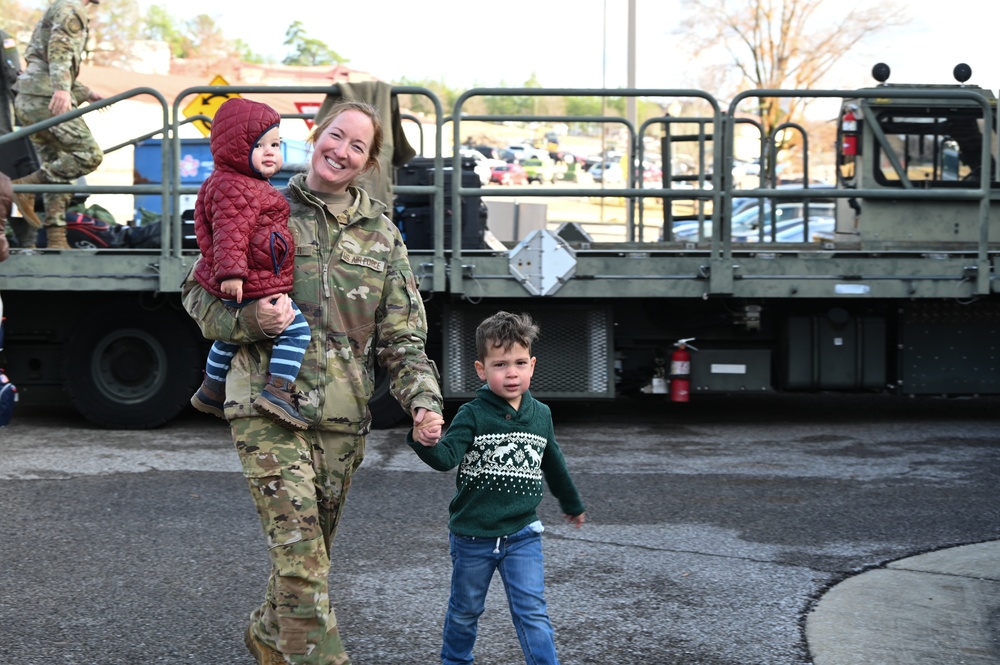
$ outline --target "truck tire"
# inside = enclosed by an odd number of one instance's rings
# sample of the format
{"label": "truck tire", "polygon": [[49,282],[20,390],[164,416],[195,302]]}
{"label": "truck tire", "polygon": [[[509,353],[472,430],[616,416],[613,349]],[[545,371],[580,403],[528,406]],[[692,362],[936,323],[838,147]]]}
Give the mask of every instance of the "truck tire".
{"label": "truck tire", "polygon": [[374,390],[368,406],[372,416],[372,429],[386,429],[394,427],[407,419],[408,415],[389,391],[389,375],[377,364],[376,369]]}
{"label": "truck tire", "polygon": [[99,312],[79,327],[66,346],[65,385],[73,405],[86,419],[101,427],[115,429],[145,429],[157,427],[172,419],[190,404],[190,397],[198,387],[201,375],[203,342],[181,318],[185,313],[170,308],[154,311],[115,308]]}

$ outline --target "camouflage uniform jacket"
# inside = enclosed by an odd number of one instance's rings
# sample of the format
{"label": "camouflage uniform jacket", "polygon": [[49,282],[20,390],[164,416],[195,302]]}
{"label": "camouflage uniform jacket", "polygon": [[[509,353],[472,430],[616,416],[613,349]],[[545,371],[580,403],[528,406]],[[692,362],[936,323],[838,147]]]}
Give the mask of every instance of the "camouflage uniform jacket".
{"label": "camouflage uniform jacket", "polygon": [[91,95],[91,89],[76,81],[87,42],[89,19],[79,0],[56,0],[47,10],[35,28],[25,53],[26,66],[17,83],[17,93],[21,94],[51,97],[54,92],[61,90],[70,91],[76,104],[80,104]]}
{"label": "camouflage uniform jacket", "polygon": [[[324,204],[305,187],[305,174],[296,174],[283,192],[290,203],[289,225],[296,245],[294,290],[291,295],[311,325],[312,337],[295,384],[304,397],[298,408],[314,429],[366,434],[371,424],[367,404],[373,392],[375,361],[379,362],[390,375],[390,390],[408,413],[420,406],[441,413],[443,403],[434,366],[425,353],[427,326],[424,308],[401,236],[394,224],[384,216],[385,204],[369,198],[365,190],[350,188],[354,203],[337,219],[330,220]],[[183,289],[184,306],[200,327],[205,337],[243,345],[234,358],[227,378],[225,411],[229,419],[254,415],[251,403],[264,387],[271,345],[253,318],[254,308],[230,309],[206,291],[189,275]]]}

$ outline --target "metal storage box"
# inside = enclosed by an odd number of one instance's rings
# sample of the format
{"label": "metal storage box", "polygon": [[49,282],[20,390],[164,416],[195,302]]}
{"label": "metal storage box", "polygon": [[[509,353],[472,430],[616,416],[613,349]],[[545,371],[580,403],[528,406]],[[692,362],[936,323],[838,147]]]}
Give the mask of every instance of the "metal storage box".
{"label": "metal storage box", "polygon": [[691,393],[726,392],[758,392],[771,390],[771,351],[764,349],[749,349],[707,350],[703,349],[691,352]]}

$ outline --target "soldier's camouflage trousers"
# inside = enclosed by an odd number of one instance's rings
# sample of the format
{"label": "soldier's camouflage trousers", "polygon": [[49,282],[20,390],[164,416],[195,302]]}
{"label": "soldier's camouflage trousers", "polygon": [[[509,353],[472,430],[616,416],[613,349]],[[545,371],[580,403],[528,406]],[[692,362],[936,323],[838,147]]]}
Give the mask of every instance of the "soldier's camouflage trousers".
{"label": "soldier's camouflage trousers", "polygon": [[[94,171],[103,161],[103,152],[81,116],[32,134],[30,138],[38,153],[41,164],[41,170],[48,184],[69,184]],[[49,119],[52,115],[48,108],[51,98],[35,95],[18,94],[15,99],[15,109],[18,122],[22,127]],[[64,210],[72,195],[47,193],[43,195],[46,210]],[[61,218],[54,220],[46,220],[46,225],[65,226],[65,220]]]}
{"label": "soldier's camouflage trousers", "polygon": [[251,614],[251,629],[258,639],[280,651],[292,665],[349,665],[350,661],[342,645],[329,595],[330,552],[353,475],[363,460],[365,436],[330,432],[287,430],[265,418],[245,417],[231,420],[234,443],[268,543],[271,570],[264,603]]}

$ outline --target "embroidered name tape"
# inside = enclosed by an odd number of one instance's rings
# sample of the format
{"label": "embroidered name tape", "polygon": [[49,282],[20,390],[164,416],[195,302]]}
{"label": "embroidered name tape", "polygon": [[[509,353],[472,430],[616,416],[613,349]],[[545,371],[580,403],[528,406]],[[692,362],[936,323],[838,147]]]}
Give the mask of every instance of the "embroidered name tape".
{"label": "embroidered name tape", "polygon": [[342,255],[342,260],[347,263],[360,266],[366,267],[379,272],[383,272],[385,269],[385,262],[367,256],[352,254],[345,251]]}

